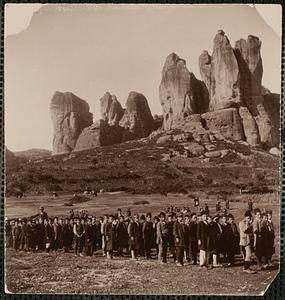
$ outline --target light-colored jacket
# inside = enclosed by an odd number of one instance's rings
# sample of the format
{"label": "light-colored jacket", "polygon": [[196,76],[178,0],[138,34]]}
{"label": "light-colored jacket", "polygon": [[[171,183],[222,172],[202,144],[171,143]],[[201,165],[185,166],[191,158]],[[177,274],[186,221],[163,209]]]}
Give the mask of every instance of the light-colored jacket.
{"label": "light-colored jacket", "polygon": [[240,241],[239,245],[242,246],[249,246],[251,241],[252,229],[252,225],[247,223],[245,220],[242,220],[239,224],[240,237]]}

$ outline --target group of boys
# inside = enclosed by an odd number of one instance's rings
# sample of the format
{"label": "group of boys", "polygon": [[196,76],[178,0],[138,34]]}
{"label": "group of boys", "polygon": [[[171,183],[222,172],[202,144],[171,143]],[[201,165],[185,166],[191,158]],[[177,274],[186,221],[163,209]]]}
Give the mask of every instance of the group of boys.
{"label": "group of boys", "polygon": [[81,218],[75,216],[64,219],[50,219],[42,206],[40,212],[34,219],[18,219],[6,222],[6,247],[12,247],[16,250],[39,251],[56,251],[62,248],[64,252],[74,251],[75,255],[84,256],[92,256],[95,251],[101,250],[104,256],[110,259],[115,255],[119,256],[128,255],[135,260],[139,256],[150,260],[155,255],[160,263],[166,263],[169,256],[179,266],[183,266],[185,261],[195,265],[199,261],[200,266],[208,269],[225,266],[233,266],[235,255],[240,253],[240,245],[244,261],[244,272],[253,273],[250,267],[253,252],[254,250],[259,269],[265,268],[271,264],[271,258],[274,252],[274,229],[272,221],[272,215],[270,211],[262,214],[258,208],[254,210],[255,216],[252,220],[251,212],[247,211],[244,218],[237,228],[232,214],[211,217],[207,209],[200,212],[199,221],[196,213],[190,213],[187,209],[176,212],[171,211],[167,215],[163,212],[153,218],[151,213],[140,216],[136,214],[132,216],[129,209],[123,217],[121,209],[114,215],[105,215],[98,219],[94,216],[89,217],[87,213]]}

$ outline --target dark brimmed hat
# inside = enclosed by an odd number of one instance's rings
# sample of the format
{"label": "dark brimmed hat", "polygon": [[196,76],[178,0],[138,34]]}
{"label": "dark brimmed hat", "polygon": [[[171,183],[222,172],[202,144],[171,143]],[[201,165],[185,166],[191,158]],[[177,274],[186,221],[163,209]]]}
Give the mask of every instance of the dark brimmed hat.
{"label": "dark brimmed hat", "polygon": [[252,217],[252,215],[250,211],[249,210],[245,212],[244,217]]}

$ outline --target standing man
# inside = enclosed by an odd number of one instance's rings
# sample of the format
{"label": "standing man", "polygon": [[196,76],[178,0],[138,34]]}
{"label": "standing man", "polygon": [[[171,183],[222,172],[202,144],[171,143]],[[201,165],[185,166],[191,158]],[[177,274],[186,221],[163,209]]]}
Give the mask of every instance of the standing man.
{"label": "standing man", "polygon": [[240,237],[240,244],[243,255],[244,261],[244,272],[251,274],[252,274],[256,272],[250,269],[251,257],[252,254],[251,249],[252,245],[251,244],[251,237],[253,233],[252,222],[252,216],[250,211],[246,211],[244,215],[244,219],[239,223]]}
{"label": "standing man", "polygon": [[83,253],[84,239],[84,227],[80,219],[78,219],[80,218],[76,219],[76,222],[73,228],[74,235],[75,241],[75,255],[77,256],[79,252],[80,257],[81,256],[83,256],[82,251]]}
{"label": "standing man", "polygon": [[144,245],[146,257],[147,259],[151,259],[151,250],[153,245],[154,235],[153,224],[151,221],[151,213],[148,213],[146,216],[146,222],[144,223],[143,230],[143,235]]}
{"label": "standing man", "polygon": [[139,221],[139,216],[136,214],[135,214],[132,221],[129,224],[128,229],[129,243],[129,247],[131,254],[131,259],[133,260],[137,259],[137,256],[139,248],[139,238],[140,234]]}
{"label": "standing man", "polygon": [[185,245],[185,230],[183,222],[183,214],[181,213],[179,213],[177,217],[177,221],[174,223],[173,228],[173,233],[176,251],[176,255],[177,263],[178,266],[183,266],[183,261]]}
{"label": "standing man", "polygon": [[176,259],[174,241],[173,230],[174,220],[173,222],[174,216],[174,214],[169,214],[168,217],[166,224],[167,224],[167,231],[168,229],[167,238],[167,246],[170,252],[171,256],[172,257],[173,257],[175,263]]}
{"label": "standing man", "polygon": [[261,212],[259,208],[255,208],[254,211],[255,216],[252,224],[254,236],[254,248],[255,254],[257,261],[258,266],[257,270],[262,270],[262,265],[263,247],[264,247],[263,240],[261,232],[262,227]]}
{"label": "standing man", "polygon": [[195,265],[197,264],[198,244],[197,233],[197,217],[196,213],[192,213],[190,216],[189,235],[189,248],[190,252],[191,262],[192,263]]}
{"label": "standing man", "polygon": [[167,246],[168,230],[167,225],[165,219],[165,214],[166,213],[162,212],[159,214],[159,218],[160,220],[157,225],[157,241],[156,241],[158,245],[158,261],[161,263],[166,263],[167,257]]}
{"label": "standing man", "polygon": [[207,219],[207,215],[205,211],[202,211],[201,214],[201,221],[198,223],[197,228],[197,234],[198,244],[200,251],[200,266],[203,267],[207,267],[207,237],[208,239],[207,232],[207,226],[208,228]]}

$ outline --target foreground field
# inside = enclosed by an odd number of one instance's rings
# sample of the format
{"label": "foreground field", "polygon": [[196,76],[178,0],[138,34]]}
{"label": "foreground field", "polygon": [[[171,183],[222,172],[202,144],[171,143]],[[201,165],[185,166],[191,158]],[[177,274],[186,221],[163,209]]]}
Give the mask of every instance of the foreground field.
{"label": "foreground field", "polygon": [[[279,203],[277,194],[253,195],[242,195],[234,194],[230,196],[230,211],[235,217],[238,223],[247,207],[247,201],[251,197],[254,203],[254,207],[269,208],[273,209],[273,219],[276,229],[276,253],[274,257],[275,269],[261,272],[251,275],[243,273],[241,257],[237,258],[237,267],[217,269],[207,271],[196,266],[189,265],[182,268],[177,267],[170,259],[168,265],[159,265],[156,260],[147,261],[143,259],[132,261],[126,258],[109,261],[102,257],[100,252],[91,258],[85,257],[75,258],[74,254],[52,253],[36,253],[16,252],[9,248],[6,253],[6,280],[8,291],[15,293],[65,293],[134,294],[138,293],[145,294],[203,294],[207,293],[214,294],[241,294],[255,295],[262,294],[278,272],[279,252]],[[82,209],[87,209],[89,213],[98,216],[107,213],[115,213],[118,207],[122,208],[123,214],[129,206],[132,212],[145,213],[149,211],[155,214],[171,205],[179,207],[188,206],[193,211],[193,200],[186,195],[178,194],[171,194],[166,197],[158,194],[148,195],[135,195],[124,193],[108,194],[108,193],[92,198],[86,202],[69,207],[63,206],[73,195],[61,195],[53,200],[50,196],[34,196],[23,199],[11,198],[6,198],[6,217],[21,217],[36,214],[40,205],[44,205],[50,216],[66,216],[72,207],[75,211]],[[214,215],[217,195],[210,195],[201,191],[196,194],[200,196],[202,206],[207,203],[210,209],[210,213]],[[150,204],[142,205],[135,205],[142,200],[147,200]]]}
{"label": "foreground field", "polygon": [[43,253],[29,254],[21,252],[16,253],[11,249],[7,250],[6,281],[8,290],[13,293],[56,293],[117,294],[201,294],[236,294],[261,295],[276,275],[278,270],[262,271],[252,275],[246,274],[242,272],[241,260],[237,267],[208,270],[202,269],[198,266],[187,265],[183,267],[178,267],[171,261],[165,265],[158,264],[156,260],[147,261],[143,259],[136,261],[115,258],[111,261],[101,257],[101,252],[90,258],[86,257],[76,257],[72,254],[54,253],[49,254]]}

